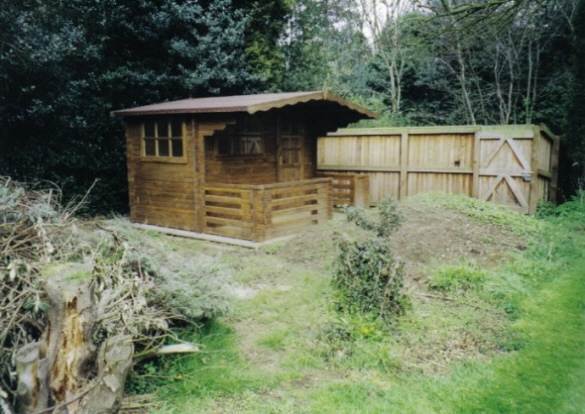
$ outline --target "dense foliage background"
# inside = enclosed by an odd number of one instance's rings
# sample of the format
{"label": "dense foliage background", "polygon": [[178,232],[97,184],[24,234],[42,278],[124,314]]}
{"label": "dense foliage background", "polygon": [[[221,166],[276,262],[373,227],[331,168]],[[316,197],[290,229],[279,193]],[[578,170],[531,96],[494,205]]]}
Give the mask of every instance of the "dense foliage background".
{"label": "dense foliage background", "polygon": [[27,181],[51,180],[61,186],[67,199],[83,194],[96,179],[100,179],[90,195],[89,213],[123,211],[127,208],[124,135],[121,121],[108,116],[112,110],[187,97],[263,92],[321,89],[326,81],[331,90],[382,113],[379,125],[434,125],[443,124],[546,123],[563,138],[564,155],[561,182],[565,197],[582,184],[585,176],[585,16],[585,0],[473,0],[267,0],[138,0],[130,3],[118,0],[0,0],[0,174]]}

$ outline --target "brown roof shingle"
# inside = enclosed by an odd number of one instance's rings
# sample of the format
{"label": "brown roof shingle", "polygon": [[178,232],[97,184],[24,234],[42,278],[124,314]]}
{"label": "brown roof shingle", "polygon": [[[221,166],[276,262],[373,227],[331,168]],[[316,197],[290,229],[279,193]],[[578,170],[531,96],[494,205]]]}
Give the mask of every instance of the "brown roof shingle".
{"label": "brown roof shingle", "polygon": [[361,115],[362,118],[378,118],[377,114],[325,91],[313,91],[311,92],[297,92],[277,93],[199,98],[192,98],[114,111],[111,114],[118,117],[166,114],[223,113],[245,112],[251,114],[261,111],[267,111],[271,109],[300,104],[312,101],[320,101],[334,103],[346,109]]}

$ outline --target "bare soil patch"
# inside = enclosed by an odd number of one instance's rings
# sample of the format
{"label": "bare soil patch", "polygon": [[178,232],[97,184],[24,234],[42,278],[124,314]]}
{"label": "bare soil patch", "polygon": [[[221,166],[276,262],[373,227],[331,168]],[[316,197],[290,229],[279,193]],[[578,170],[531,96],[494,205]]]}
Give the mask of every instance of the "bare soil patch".
{"label": "bare soil patch", "polygon": [[[499,224],[482,222],[465,214],[446,208],[435,207],[417,197],[412,197],[398,204],[404,219],[397,231],[390,237],[394,255],[405,262],[406,279],[417,281],[422,279],[426,268],[440,262],[444,264],[454,263],[464,259],[489,267],[498,265],[506,261],[512,251],[526,249],[527,242],[523,237],[506,230]],[[321,266],[329,264],[335,255],[334,237],[336,233],[357,231],[346,221],[343,214],[336,212],[334,220],[323,226],[307,230],[289,241],[277,253],[290,262]]]}

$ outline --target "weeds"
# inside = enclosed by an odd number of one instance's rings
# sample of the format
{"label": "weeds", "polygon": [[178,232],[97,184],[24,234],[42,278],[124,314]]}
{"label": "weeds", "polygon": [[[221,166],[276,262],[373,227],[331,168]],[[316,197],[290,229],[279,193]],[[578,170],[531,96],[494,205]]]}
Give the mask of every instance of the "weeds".
{"label": "weeds", "polygon": [[524,214],[514,212],[505,206],[487,202],[462,195],[456,195],[444,193],[428,193],[426,194],[417,195],[417,200],[428,208],[441,209],[449,209],[460,213],[477,221],[498,226],[502,232],[514,234],[532,239],[536,239],[543,235],[544,227],[542,223]]}
{"label": "weeds", "polygon": [[431,275],[430,284],[432,288],[442,291],[453,292],[482,287],[486,277],[485,271],[480,268],[474,263],[463,259],[459,265],[445,265],[440,267]]}

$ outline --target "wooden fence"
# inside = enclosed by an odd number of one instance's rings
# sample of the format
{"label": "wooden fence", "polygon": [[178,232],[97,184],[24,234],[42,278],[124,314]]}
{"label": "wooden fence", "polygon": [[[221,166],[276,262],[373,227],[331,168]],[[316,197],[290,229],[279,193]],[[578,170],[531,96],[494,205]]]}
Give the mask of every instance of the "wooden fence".
{"label": "wooden fence", "polygon": [[331,188],[331,178],[320,178],[310,180],[296,181],[262,185],[244,185],[212,183],[205,186],[205,233],[254,241],[261,241],[272,238],[293,234],[310,225],[323,223],[332,217]]}
{"label": "wooden fence", "polygon": [[525,213],[534,213],[540,200],[554,200],[556,192],[559,140],[543,125],[509,125],[505,126],[474,126],[352,129],[341,130],[318,139],[318,170],[322,173],[359,173],[369,176],[370,203],[375,204],[388,195],[398,199],[423,192],[440,191],[462,194],[506,205]]}

